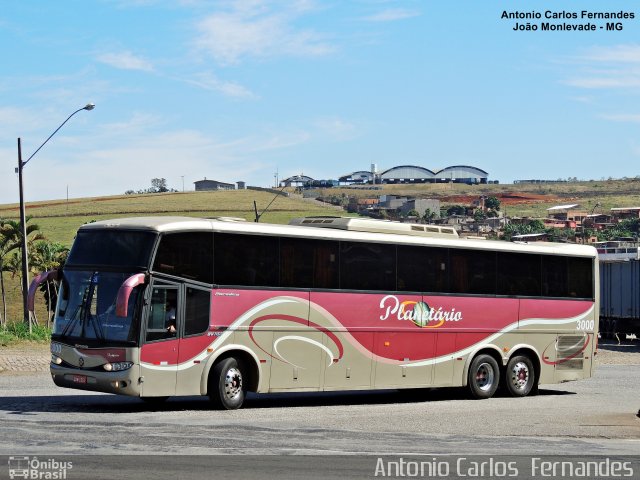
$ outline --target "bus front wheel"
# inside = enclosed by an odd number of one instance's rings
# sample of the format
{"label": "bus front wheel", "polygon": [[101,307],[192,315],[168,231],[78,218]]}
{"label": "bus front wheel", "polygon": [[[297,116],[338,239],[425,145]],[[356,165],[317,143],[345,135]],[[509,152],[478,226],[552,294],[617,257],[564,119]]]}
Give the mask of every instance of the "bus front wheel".
{"label": "bus front wheel", "polygon": [[208,390],[211,401],[216,408],[230,410],[240,408],[245,398],[246,388],[243,381],[243,371],[238,361],[234,357],[229,357],[218,362],[212,370],[209,379],[209,386]]}
{"label": "bus front wheel", "polygon": [[512,396],[519,397],[523,397],[529,394],[534,387],[536,380],[535,370],[532,362],[528,356],[517,355],[510,359],[505,370],[505,383],[508,391]]}
{"label": "bus front wheel", "polygon": [[481,354],[474,358],[470,366],[468,376],[468,384],[471,395],[477,399],[484,399],[492,397],[497,389],[499,384],[500,372],[498,364],[492,356],[485,354]]}

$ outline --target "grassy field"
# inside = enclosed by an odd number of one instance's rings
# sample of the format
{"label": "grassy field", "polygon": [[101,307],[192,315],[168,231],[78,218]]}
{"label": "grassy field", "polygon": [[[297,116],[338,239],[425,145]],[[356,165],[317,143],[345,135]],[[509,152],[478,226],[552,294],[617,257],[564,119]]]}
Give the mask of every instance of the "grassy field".
{"label": "grassy field", "polygon": [[[32,223],[36,223],[48,240],[70,246],[77,230],[81,225],[93,220],[101,220],[125,217],[169,215],[174,216],[206,217],[223,216],[241,217],[250,220],[254,219],[254,199],[260,213],[273,200],[274,195],[270,193],[247,190],[235,191],[173,193],[117,196],[109,197],[62,200],[27,203],[27,215],[33,216]],[[321,205],[314,201],[304,200],[297,196],[290,198],[279,196],[261,218],[261,222],[287,224],[291,218],[314,215],[341,215],[342,211]],[[5,280],[8,296],[8,319],[17,319],[21,317],[22,303],[18,278],[12,278],[5,272]],[[0,205],[0,218],[19,219],[19,209],[16,205]],[[36,312],[39,319],[46,319],[45,302],[39,299]]]}

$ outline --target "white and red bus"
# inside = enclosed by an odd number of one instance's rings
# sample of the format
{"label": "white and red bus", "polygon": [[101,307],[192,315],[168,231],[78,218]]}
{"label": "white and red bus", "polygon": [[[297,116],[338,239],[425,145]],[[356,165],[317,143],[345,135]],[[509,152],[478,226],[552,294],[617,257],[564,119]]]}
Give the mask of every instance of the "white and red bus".
{"label": "white and red bus", "polygon": [[166,217],[116,219],[81,226],[63,271],[43,274],[32,285],[58,274],[61,281],[51,346],[51,375],[58,386],[135,396],[152,401],[178,395],[208,395],[217,408],[240,408],[247,392],[290,392],[466,386],[474,398],[489,398],[501,384],[512,396],[526,396],[540,385],[586,378],[592,376],[598,324],[598,266],[596,250],[587,246],[548,243],[520,244],[459,238],[452,228],[357,219],[316,217],[292,220],[291,225],[273,225],[239,221]]}

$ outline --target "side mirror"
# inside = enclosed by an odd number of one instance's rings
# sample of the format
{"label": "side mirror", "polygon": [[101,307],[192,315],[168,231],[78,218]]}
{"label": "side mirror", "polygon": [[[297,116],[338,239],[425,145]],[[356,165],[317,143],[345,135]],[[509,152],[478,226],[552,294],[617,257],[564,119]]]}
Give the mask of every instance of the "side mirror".
{"label": "side mirror", "polygon": [[35,295],[38,287],[43,283],[47,281],[51,281],[58,280],[60,276],[60,271],[58,269],[40,273],[34,278],[31,283],[28,290],[27,305],[29,311],[34,313]]}
{"label": "side mirror", "polygon": [[145,283],[145,274],[135,274],[124,281],[118,290],[116,302],[116,316],[122,318],[127,317],[129,299],[132,291],[137,286]]}

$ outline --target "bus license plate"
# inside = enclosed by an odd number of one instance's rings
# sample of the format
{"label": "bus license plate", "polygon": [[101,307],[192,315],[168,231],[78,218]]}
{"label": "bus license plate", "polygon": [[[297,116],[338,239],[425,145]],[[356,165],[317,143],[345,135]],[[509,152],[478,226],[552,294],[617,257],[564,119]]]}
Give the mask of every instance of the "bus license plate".
{"label": "bus license plate", "polygon": [[85,384],[87,383],[87,376],[81,375],[73,375],[72,378],[72,380],[74,383]]}

